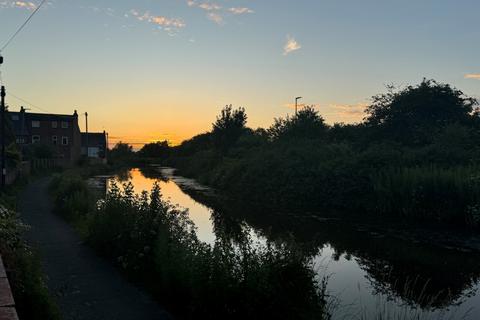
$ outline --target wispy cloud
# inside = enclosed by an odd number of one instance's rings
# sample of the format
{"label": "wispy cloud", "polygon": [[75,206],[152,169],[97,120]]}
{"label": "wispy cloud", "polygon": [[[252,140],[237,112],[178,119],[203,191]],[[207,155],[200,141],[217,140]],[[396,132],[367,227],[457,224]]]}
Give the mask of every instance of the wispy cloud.
{"label": "wispy cloud", "polygon": [[300,44],[297,42],[295,38],[290,36],[291,35],[287,35],[287,41],[284,46],[283,55],[287,55],[302,48]]}
{"label": "wispy cloud", "polygon": [[[362,103],[350,104],[310,104],[298,103],[298,110],[300,110],[307,106],[313,107],[315,109],[325,118],[328,123],[357,123],[362,121],[365,115],[365,111],[369,104],[366,102],[360,102]],[[295,103],[285,103],[284,106],[290,109],[295,109]]]}
{"label": "wispy cloud", "polygon": [[171,18],[163,16],[157,15],[153,15],[149,12],[140,13],[140,12],[134,9],[130,10],[130,14],[140,21],[142,21],[152,23],[162,27],[164,27],[171,28],[169,27],[180,29],[178,28],[183,28],[187,25],[186,24],[182,19],[176,18]]}
{"label": "wispy cloud", "polygon": [[206,16],[210,20],[214,22],[219,25],[221,25],[224,23],[224,19],[222,14],[223,10],[222,11],[222,6],[216,3],[210,2],[201,2],[194,0],[188,0],[186,4],[190,7],[195,7],[203,10],[207,12]]}
{"label": "wispy cloud", "polygon": [[187,3],[188,6],[192,7],[196,7],[202,9],[206,11],[218,11],[222,9],[222,6],[216,3],[210,2],[201,2],[194,0],[188,0]]}
{"label": "wispy cloud", "polygon": [[369,104],[365,102],[354,104],[331,104],[324,108],[330,111],[325,113],[326,119],[330,122],[357,123],[362,121],[365,115],[365,111]]}
{"label": "wispy cloud", "polygon": [[223,24],[224,23],[224,19],[223,18],[219,13],[213,12],[209,12],[207,15],[208,19],[214,22],[219,25]]}
{"label": "wispy cloud", "polygon": [[223,8],[219,5],[214,3],[200,3],[202,4],[198,4],[198,7],[204,10],[209,11],[217,11],[222,9]]}
{"label": "wispy cloud", "polygon": [[234,15],[251,14],[255,12],[251,9],[246,7],[236,7],[224,8],[219,4],[214,2],[206,1],[191,0],[187,0],[186,2],[188,6],[200,9],[206,12],[206,17],[210,20],[216,23],[216,24],[221,25],[225,23],[225,17],[229,15]]}
{"label": "wispy cloud", "polygon": [[333,104],[329,105],[329,107],[335,110],[337,114],[344,115],[363,115],[365,111],[369,104],[367,103],[358,103],[353,105],[343,104]]}
{"label": "wispy cloud", "polygon": [[467,74],[463,77],[466,79],[473,79],[480,80],[480,74]]}
{"label": "wispy cloud", "polygon": [[228,11],[236,15],[247,14],[254,13],[254,11],[246,7],[231,7],[233,8],[229,8]]}
{"label": "wispy cloud", "polygon": [[28,1],[0,1],[0,9],[7,8],[16,8],[30,10],[34,10],[37,6],[35,3]]}

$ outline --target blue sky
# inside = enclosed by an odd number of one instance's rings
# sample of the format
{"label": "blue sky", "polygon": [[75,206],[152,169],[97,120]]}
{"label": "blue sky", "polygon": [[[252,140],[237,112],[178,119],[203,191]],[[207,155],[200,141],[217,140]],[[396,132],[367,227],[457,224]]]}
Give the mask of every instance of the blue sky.
{"label": "blue sky", "polygon": [[[418,83],[425,77],[452,84],[470,95],[480,96],[480,30],[479,23],[480,1],[461,0],[455,1],[435,0],[412,1],[238,0],[199,1],[177,0],[81,0],[50,0],[38,13],[27,27],[3,53],[6,60],[1,72],[7,89],[16,95],[50,112],[88,111],[93,127],[98,130],[107,129],[115,138],[139,143],[166,138],[176,142],[208,129],[221,107],[227,104],[246,107],[251,127],[271,125],[273,118],[293,112],[289,106],[295,96],[304,96],[303,103],[314,104],[330,124],[337,121],[352,122],[362,118],[361,111],[372,95],[385,91],[384,86],[391,83],[402,85]],[[4,42],[40,1],[0,1],[0,44]],[[15,110],[22,103],[10,97],[9,102]]]}

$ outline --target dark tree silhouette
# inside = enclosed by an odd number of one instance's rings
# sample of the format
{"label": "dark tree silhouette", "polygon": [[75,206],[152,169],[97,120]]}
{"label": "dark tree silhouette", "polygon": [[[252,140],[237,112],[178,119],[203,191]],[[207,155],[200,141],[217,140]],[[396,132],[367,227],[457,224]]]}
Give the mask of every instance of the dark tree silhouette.
{"label": "dark tree silhouette", "polygon": [[247,117],[245,109],[241,107],[237,109],[233,109],[231,104],[222,109],[221,113],[213,124],[212,133],[214,142],[216,146],[220,148],[224,151],[234,145],[238,139],[246,129]]}
{"label": "dark tree silhouette", "polygon": [[297,138],[315,139],[324,136],[328,128],[323,119],[319,114],[317,110],[310,106],[307,106],[299,111],[296,115],[291,118],[287,116],[285,119],[281,118],[276,119],[273,125],[268,129],[268,133],[271,140],[275,140]]}
{"label": "dark tree silhouette", "polygon": [[109,160],[113,163],[118,163],[127,162],[133,159],[135,153],[132,146],[126,143],[124,143],[120,141],[110,150],[109,155]]}
{"label": "dark tree silhouette", "polygon": [[152,143],[146,144],[141,148],[139,152],[138,152],[140,156],[150,158],[154,157],[159,158],[165,158],[169,155],[170,149],[169,143],[165,140],[166,141],[160,141]]}
{"label": "dark tree silhouette", "polygon": [[460,91],[447,84],[439,83],[433,80],[424,80],[418,86],[409,86],[401,91],[390,85],[387,93],[374,96],[372,104],[367,108],[366,125],[380,130],[379,134],[386,138],[395,140],[407,144],[421,145],[432,142],[433,136],[448,125],[456,123],[464,125],[470,125],[478,121],[477,100],[466,96]]}

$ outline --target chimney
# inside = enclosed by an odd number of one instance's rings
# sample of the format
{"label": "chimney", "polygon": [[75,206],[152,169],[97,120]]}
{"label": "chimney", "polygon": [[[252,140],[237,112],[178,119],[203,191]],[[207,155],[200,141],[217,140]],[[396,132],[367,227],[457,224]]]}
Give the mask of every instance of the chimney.
{"label": "chimney", "polygon": [[74,112],[73,116],[77,118],[78,118],[78,115],[77,110],[74,110]]}
{"label": "chimney", "polygon": [[21,129],[21,134],[23,134],[25,129],[25,113],[26,109],[22,106],[21,105],[19,116],[20,123]]}

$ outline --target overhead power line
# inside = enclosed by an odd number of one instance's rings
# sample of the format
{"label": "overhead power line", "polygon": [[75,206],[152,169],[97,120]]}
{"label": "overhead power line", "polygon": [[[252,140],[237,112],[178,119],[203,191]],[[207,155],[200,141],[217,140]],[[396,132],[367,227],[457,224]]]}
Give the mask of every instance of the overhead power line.
{"label": "overhead power line", "polygon": [[42,0],[42,1],[35,9],[26,20],[16,31],[8,40],[0,50],[0,53],[5,50],[8,46],[23,29],[44,4],[46,1],[47,0]]}
{"label": "overhead power line", "polygon": [[20,101],[25,103],[30,106],[44,112],[50,113],[51,112],[34,104],[13,94],[10,92],[9,91],[8,95]]}

